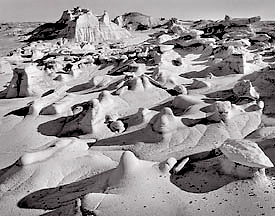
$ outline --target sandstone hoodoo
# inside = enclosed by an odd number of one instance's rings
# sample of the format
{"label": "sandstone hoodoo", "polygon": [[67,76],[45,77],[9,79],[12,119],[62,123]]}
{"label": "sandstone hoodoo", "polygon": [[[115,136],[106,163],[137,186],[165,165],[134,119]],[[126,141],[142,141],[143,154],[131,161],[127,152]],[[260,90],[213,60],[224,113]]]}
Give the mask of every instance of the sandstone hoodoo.
{"label": "sandstone hoodoo", "polygon": [[41,93],[43,86],[47,86],[47,79],[48,77],[40,70],[34,65],[30,64],[24,68],[15,68],[13,72],[13,76],[11,81],[7,89],[5,97],[7,98],[24,97],[30,96]]}
{"label": "sandstone hoodoo", "polygon": [[235,175],[242,178],[253,177],[260,176],[261,175],[265,176],[265,168],[270,168],[274,167],[272,162],[265,154],[257,144],[251,141],[247,140],[241,140],[227,139],[224,143],[220,148],[222,152],[230,161],[222,161],[222,167],[225,173]]}
{"label": "sandstone hoodoo", "polygon": [[228,139],[224,143],[220,148],[220,149],[228,158],[234,162],[245,165],[246,166],[258,168],[270,168],[274,166],[272,162],[270,160],[259,147],[257,144],[251,141],[247,140],[232,140]]}
{"label": "sandstone hoodoo", "polygon": [[66,38],[73,41],[78,42],[88,42],[99,43],[105,41],[116,41],[122,39],[129,38],[131,35],[127,30],[122,28],[110,20],[108,13],[107,14],[106,10],[102,16],[95,16],[92,12],[87,9],[82,9],[78,7],[72,10],[68,10],[64,11],[60,19],[55,23],[47,23],[39,27],[32,32],[29,41],[41,40],[45,40],[59,38]]}

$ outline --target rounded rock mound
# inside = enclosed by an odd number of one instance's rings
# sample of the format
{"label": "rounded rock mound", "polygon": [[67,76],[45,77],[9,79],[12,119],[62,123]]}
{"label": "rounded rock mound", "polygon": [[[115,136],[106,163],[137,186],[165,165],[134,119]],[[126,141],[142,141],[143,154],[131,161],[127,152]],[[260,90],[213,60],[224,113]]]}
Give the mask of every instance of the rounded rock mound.
{"label": "rounded rock mound", "polygon": [[274,165],[271,161],[259,147],[257,143],[247,140],[243,140],[227,139],[223,144],[220,148],[220,149],[225,156],[230,160],[237,163],[250,167],[260,168],[269,168],[274,167]]}

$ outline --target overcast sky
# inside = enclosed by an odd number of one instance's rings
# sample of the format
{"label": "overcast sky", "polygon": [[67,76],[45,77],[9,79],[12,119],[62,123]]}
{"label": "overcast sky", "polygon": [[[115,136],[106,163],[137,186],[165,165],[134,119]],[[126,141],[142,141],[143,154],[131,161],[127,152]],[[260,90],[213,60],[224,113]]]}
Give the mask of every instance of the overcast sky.
{"label": "overcast sky", "polygon": [[167,18],[174,17],[187,20],[187,19],[191,19],[195,20],[200,19],[223,19],[225,14],[227,14],[233,17],[247,17],[260,15],[263,20],[275,20],[275,0],[134,0],[136,1],[128,0],[0,0],[0,21],[50,21],[54,22],[60,18],[63,10],[70,9],[76,6],[80,6],[83,8],[88,8],[98,15],[102,14],[104,10],[107,10],[112,18],[123,13],[135,11],[156,17],[165,17]]}

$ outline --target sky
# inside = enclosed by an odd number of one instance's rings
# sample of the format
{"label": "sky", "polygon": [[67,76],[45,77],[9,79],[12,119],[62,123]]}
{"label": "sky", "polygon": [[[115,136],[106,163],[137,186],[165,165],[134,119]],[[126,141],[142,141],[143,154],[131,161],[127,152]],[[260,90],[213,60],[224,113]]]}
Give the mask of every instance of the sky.
{"label": "sky", "polygon": [[134,0],[136,1],[128,0],[0,0],[0,21],[10,22],[25,21],[34,21],[55,22],[60,18],[63,11],[67,9],[71,9],[77,6],[90,9],[95,15],[103,14],[104,9],[108,12],[111,18],[113,18],[124,13],[136,11],[155,17],[162,17],[169,18],[174,17],[185,20],[212,19],[212,20],[223,19],[225,14],[234,17],[242,17],[261,16],[263,20],[275,20],[275,0]]}

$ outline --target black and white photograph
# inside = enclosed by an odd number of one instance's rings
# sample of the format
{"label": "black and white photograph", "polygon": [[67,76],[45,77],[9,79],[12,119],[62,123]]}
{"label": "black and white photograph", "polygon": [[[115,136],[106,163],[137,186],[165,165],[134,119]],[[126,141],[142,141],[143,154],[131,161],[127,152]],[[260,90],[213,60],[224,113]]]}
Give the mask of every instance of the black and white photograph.
{"label": "black and white photograph", "polygon": [[275,0],[43,0],[0,0],[0,216],[275,216]]}

